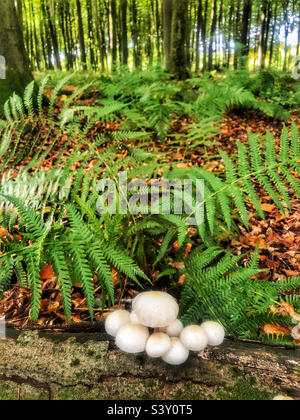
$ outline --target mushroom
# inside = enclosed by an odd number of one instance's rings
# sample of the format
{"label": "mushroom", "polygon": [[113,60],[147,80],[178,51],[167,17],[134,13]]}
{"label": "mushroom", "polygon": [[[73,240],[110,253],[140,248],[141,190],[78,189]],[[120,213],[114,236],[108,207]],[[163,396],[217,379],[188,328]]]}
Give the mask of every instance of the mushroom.
{"label": "mushroom", "polygon": [[180,335],[180,339],[184,346],[188,349],[192,351],[198,352],[202,351],[207,347],[208,343],[208,337],[204,329],[197,325],[192,325],[183,329],[183,330]]}
{"label": "mushroom", "polygon": [[221,345],[224,341],[225,335],[225,331],[222,325],[216,322],[209,321],[201,325],[201,328],[204,329],[208,337],[208,344],[211,346],[217,346]]}
{"label": "mushroom", "polygon": [[146,344],[149,337],[149,330],[145,326],[138,324],[126,324],[120,328],[117,334],[116,339],[116,344],[119,349],[127,353],[132,353],[134,354],[144,352],[146,348]]}
{"label": "mushroom", "polygon": [[163,355],[162,360],[171,365],[180,365],[182,364],[188,359],[189,355],[189,351],[182,343],[179,339],[180,338],[173,337],[169,339],[171,340],[171,346],[169,350],[166,354]]}
{"label": "mushroom", "polygon": [[297,326],[293,328],[292,333],[292,337],[296,340],[300,340],[300,324],[298,325]]}
{"label": "mushroom", "polygon": [[177,319],[167,327],[163,328],[161,328],[161,331],[166,333],[169,337],[179,337],[184,327],[183,326],[182,322],[178,319]]}
{"label": "mushroom", "polygon": [[137,316],[136,312],[132,311],[130,314],[130,322],[134,324],[140,324],[140,321]]}
{"label": "mushroom", "polygon": [[170,338],[167,334],[160,332],[151,335],[147,342],[146,347],[146,352],[149,357],[157,358],[161,357],[169,351],[171,347],[171,340]]}
{"label": "mushroom", "polygon": [[170,295],[164,292],[154,291],[149,292],[144,292],[140,294],[134,299],[132,304],[132,308],[138,318],[142,324],[148,327],[155,328],[160,328],[167,327],[176,320],[179,311],[179,307],[175,299]]}
{"label": "mushroom", "polygon": [[108,334],[115,337],[116,336],[119,329],[130,322],[130,314],[128,311],[124,310],[117,310],[109,315],[106,319],[105,322],[105,329],[107,333]]}

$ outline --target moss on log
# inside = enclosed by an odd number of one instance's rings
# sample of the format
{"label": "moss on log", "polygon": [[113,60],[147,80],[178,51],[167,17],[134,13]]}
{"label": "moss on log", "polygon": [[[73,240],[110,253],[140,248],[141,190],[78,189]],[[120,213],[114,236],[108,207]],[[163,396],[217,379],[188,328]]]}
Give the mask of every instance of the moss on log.
{"label": "moss on log", "polygon": [[178,367],[169,366],[158,360],[151,360],[144,355],[133,356],[121,353],[115,349],[104,334],[74,334],[70,339],[68,334],[40,334],[36,332],[24,332],[18,337],[0,341],[0,399],[70,399],[74,400],[103,399],[161,399],[174,400],[178,399],[263,400],[273,399],[274,395],[283,394],[300,400],[300,351],[283,349],[248,343],[226,341],[220,348],[208,349],[202,357],[194,353],[185,365]]}

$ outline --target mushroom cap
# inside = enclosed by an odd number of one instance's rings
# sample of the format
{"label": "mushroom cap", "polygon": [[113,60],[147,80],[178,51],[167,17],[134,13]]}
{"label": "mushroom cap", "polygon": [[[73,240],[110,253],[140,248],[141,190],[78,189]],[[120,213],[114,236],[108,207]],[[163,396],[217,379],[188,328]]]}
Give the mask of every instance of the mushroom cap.
{"label": "mushroom cap", "polygon": [[116,344],[119,349],[127,353],[132,353],[132,354],[144,352],[146,348],[146,344],[149,337],[149,330],[145,326],[138,324],[127,324],[122,327],[119,330],[116,337]]}
{"label": "mushroom cap", "polygon": [[182,322],[178,319],[171,324],[169,326],[162,329],[162,332],[164,332],[170,337],[179,337],[184,327],[183,326]]}
{"label": "mushroom cap", "polygon": [[168,352],[171,347],[171,340],[170,338],[167,334],[160,332],[151,335],[148,340],[146,346],[146,351],[148,356],[150,357],[157,358],[161,357]]}
{"label": "mushroom cap", "polygon": [[291,336],[292,334],[292,336],[295,340],[299,340],[300,338],[300,324],[298,325],[297,326],[293,328],[292,332]]}
{"label": "mushroom cap", "polygon": [[166,327],[175,321],[178,315],[179,309],[177,301],[170,295],[168,293],[156,291],[152,291],[148,292],[144,292],[140,294],[133,300],[132,307],[133,310],[142,324],[148,327],[155,328],[159,328]]}
{"label": "mushroom cap", "polygon": [[140,324],[140,321],[138,317],[137,316],[136,312],[132,311],[130,314],[130,322],[134,324]]}
{"label": "mushroom cap", "polygon": [[118,310],[113,312],[106,318],[105,323],[105,329],[107,333],[108,334],[115,337],[116,336],[119,329],[124,325],[128,324],[130,321],[130,314],[128,311],[124,310]]}
{"label": "mushroom cap", "polygon": [[216,322],[209,321],[202,324],[201,326],[205,331],[208,337],[208,344],[211,346],[217,346],[221,345],[224,341],[225,337],[225,331],[222,325]]}
{"label": "mushroom cap", "polygon": [[188,359],[189,355],[189,351],[182,343],[177,337],[172,337],[171,339],[170,337],[171,343],[171,347],[167,353],[163,355],[162,360],[171,365],[180,365],[184,363]]}
{"label": "mushroom cap", "polygon": [[198,352],[202,351],[207,347],[208,343],[208,337],[204,329],[197,325],[192,325],[183,329],[183,330],[180,335],[180,339],[184,346],[188,349],[192,351]]}

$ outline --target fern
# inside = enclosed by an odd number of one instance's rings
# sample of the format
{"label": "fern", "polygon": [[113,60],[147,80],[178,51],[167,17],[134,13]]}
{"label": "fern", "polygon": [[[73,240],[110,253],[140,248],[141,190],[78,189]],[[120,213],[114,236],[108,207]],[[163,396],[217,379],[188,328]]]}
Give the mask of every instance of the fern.
{"label": "fern", "polygon": [[[201,320],[213,319],[220,322],[226,329],[228,333],[240,338],[257,339],[261,326],[267,323],[286,325],[287,319],[278,315],[270,314],[270,306],[279,300],[281,294],[295,290],[300,286],[300,278],[288,279],[282,282],[274,283],[252,280],[253,276],[257,275],[260,271],[257,267],[258,259],[258,249],[254,254],[248,265],[244,267],[238,264],[243,256],[234,257],[229,253],[220,258],[223,251],[217,248],[210,248],[203,252],[201,249],[194,250],[186,261],[186,270],[187,278],[184,285],[181,297],[181,318],[186,325]],[[291,318],[287,320],[291,325]]]}
{"label": "fern", "polygon": [[[207,191],[205,195],[206,211],[206,218],[211,236],[216,230],[218,219],[226,223],[228,230],[234,227],[233,215],[237,209],[241,223],[248,229],[248,212],[246,204],[249,200],[260,216],[264,217],[260,201],[256,192],[257,185],[267,193],[283,213],[286,208],[290,208],[289,192],[291,188],[299,195],[300,187],[296,175],[299,171],[298,158],[295,153],[299,147],[299,133],[297,127],[293,124],[291,141],[287,128],[283,129],[279,153],[276,152],[274,137],[269,132],[265,138],[266,152],[264,159],[261,147],[256,136],[249,133],[249,148],[238,141],[238,164],[234,163],[231,158],[222,151],[219,152],[223,160],[226,172],[226,181],[213,173],[200,168],[192,168],[183,170],[175,170],[168,176],[173,179],[189,177],[195,181],[204,178]],[[296,172],[294,176],[292,169]]]}

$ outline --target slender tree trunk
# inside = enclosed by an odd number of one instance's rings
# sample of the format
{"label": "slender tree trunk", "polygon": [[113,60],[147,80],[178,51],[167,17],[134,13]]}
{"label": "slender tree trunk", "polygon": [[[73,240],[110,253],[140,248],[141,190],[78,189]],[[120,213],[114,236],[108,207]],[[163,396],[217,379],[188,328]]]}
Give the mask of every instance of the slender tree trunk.
{"label": "slender tree trunk", "polygon": [[112,68],[114,69],[116,65],[117,61],[117,17],[116,4],[116,0],[111,0],[111,11],[112,31]]}
{"label": "slender tree trunk", "polygon": [[208,62],[208,69],[210,72],[213,68],[213,45],[215,41],[216,28],[217,22],[217,0],[213,0],[212,10],[211,19],[211,26],[209,43]]}
{"label": "slender tree trunk", "polygon": [[234,70],[237,70],[238,68],[241,54],[240,37],[240,22],[241,4],[241,0],[238,0],[237,7],[236,15],[235,32],[235,43],[236,43],[235,47],[234,62]]}
{"label": "slender tree trunk", "polygon": [[248,65],[249,49],[249,42],[248,42],[250,23],[251,23],[252,7],[252,0],[244,0],[243,16],[242,21],[241,42],[242,46],[243,44],[242,51],[242,67],[247,67]]}
{"label": "slender tree trunk", "polygon": [[120,0],[121,23],[121,27],[122,31],[121,30],[122,48],[122,64],[127,66],[128,64],[128,40],[127,19],[127,0]]}
{"label": "slender tree trunk", "polygon": [[207,46],[206,37],[207,29],[208,11],[208,0],[206,0],[205,4],[205,8],[204,15],[203,23],[201,31],[202,42],[203,46],[203,70],[204,72],[207,68]]}
{"label": "slender tree trunk", "polygon": [[156,41],[157,57],[159,62],[161,58],[161,47],[160,43],[161,39],[161,22],[159,4],[159,0],[155,0],[156,20]]}
{"label": "slender tree trunk", "polygon": [[93,13],[91,0],[86,0],[86,4],[88,20],[87,25],[88,23],[88,34],[89,50],[90,62],[92,69],[95,69],[95,61],[94,42],[94,38],[93,17]]}
{"label": "slender tree trunk", "polygon": [[84,32],[82,15],[81,6],[80,0],[76,0],[76,4],[78,20],[78,28],[79,42],[81,58],[81,64],[84,70],[88,69],[87,68],[87,60],[85,47]]}
{"label": "slender tree trunk", "polygon": [[278,8],[278,0],[276,0],[275,4],[275,8],[273,21],[272,30],[272,34],[270,42],[270,51],[269,62],[269,66],[273,65],[272,64],[274,48],[275,37],[276,33],[277,18]]}
{"label": "slender tree trunk", "polygon": [[137,7],[136,0],[132,0],[132,28],[131,33],[132,31],[133,47],[133,53],[134,67],[139,69],[140,65],[140,60],[141,58],[139,52],[140,54],[139,43],[139,31],[138,24]]}
{"label": "slender tree trunk", "polygon": [[4,103],[13,92],[22,95],[25,86],[33,79],[30,67],[29,59],[25,49],[21,23],[20,20],[20,13],[16,10],[14,2],[10,0],[1,0],[0,27],[0,56],[4,57],[6,66],[5,79],[0,81],[0,106]]}
{"label": "slender tree trunk", "polygon": [[196,40],[196,73],[198,73],[200,69],[200,39],[201,29],[203,25],[203,9],[202,0],[199,0],[198,4],[197,15],[197,21]]}
{"label": "slender tree trunk", "polygon": [[285,51],[284,58],[283,71],[287,72],[288,56],[288,44],[289,26],[289,16],[288,14],[289,0],[285,0],[283,3],[284,13],[284,23],[285,41]]}
{"label": "slender tree trunk", "polygon": [[[46,9],[48,24],[53,46],[55,62],[56,63],[56,67],[60,70],[62,69],[59,52],[59,48],[56,30],[55,19],[55,15],[53,21],[52,18],[52,14],[49,6],[46,1],[46,6],[45,4]],[[53,14],[55,13],[53,9]]]}
{"label": "slender tree trunk", "polygon": [[164,67],[168,72],[171,66],[171,46],[172,24],[173,4],[173,0],[162,0],[163,22],[163,40],[164,44],[163,47],[164,63]]}
{"label": "slender tree trunk", "polygon": [[264,53],[265,49],[264,47],[265,39],[266,25],[267,5],[267,0],[263,0],[263,2],[261,8],[260,16],[261,16],[260,28],[259,43],[259,48],[258,53],[259,63],[260,69],[263,69],[265,65],[265,58]]}

